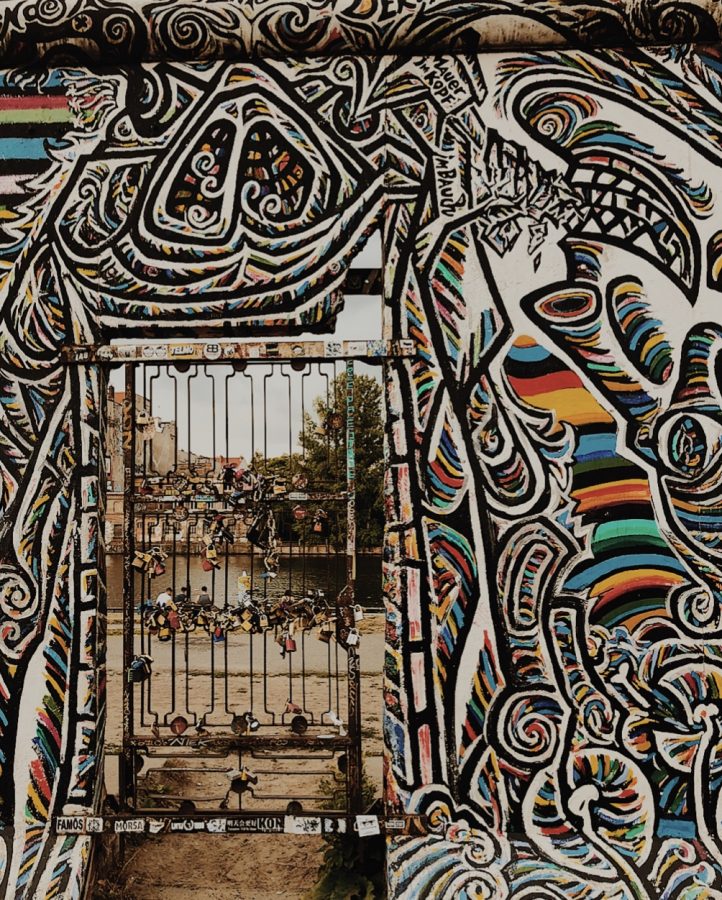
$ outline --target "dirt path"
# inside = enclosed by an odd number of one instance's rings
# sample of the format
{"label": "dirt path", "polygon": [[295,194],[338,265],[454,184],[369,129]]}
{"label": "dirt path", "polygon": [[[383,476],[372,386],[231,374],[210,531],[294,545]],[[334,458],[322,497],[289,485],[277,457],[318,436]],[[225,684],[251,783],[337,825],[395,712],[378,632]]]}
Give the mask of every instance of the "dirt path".
{"label": "dirt path", "polygon": [[[145,838],[140,844],[128,847],[125,866],[116,883],[99,886],[95,900],[268,900],[279,897],[302,899],[315,882],[325,845],[320,838],[290,835],[205,835],[165,835]],[[382,707],[383,623],[380,616],[364,622],[361,661],[362,685],[362,730],[366,769],[380,796],[382,772],[382,741],[381,718]],[[121,629],[119,616],[111,615],[109,623],[108,648],[108,739],[112,744],[120,740]],[[165,700],[167,663],[162,652],[156,659],[155,693]],[[308,681],[309,700],[323,695],[323,682],[311,676]],[[192,681],[201,684],[209,680],[203,660],[192,676]],[[110,761],[106,778],[109,792],[114,793],[112,765]],[[283,676],[280,667],[273,681],[281,681]],[[214,787],[222,793],[213,780],[223,776],[208,776]],[[241,676],[242,666],[233,675]],[[192,790],[193,784],[181,786]]]}
{"label": "dirt path", "polygon": [[314,884],[324,845],[320,839],[287,835],[264,836],[260,835],[205,836],[165,836],[147,839],[142,846],[130,850],[123,887],[125,894],[123,900],[239,900],[269,900],[280,897],[301,899]]}

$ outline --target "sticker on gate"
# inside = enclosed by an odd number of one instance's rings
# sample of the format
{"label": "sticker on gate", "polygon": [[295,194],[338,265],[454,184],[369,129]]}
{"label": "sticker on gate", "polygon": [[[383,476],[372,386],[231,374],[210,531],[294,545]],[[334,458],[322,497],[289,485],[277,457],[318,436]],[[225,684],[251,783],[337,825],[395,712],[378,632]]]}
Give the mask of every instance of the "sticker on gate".
{"label": "sticker on gate", "polygon": [[320,817],[312,817],[286,816],[284,820],[284,833],[288,834],[305,835],[320,835],[322,832],[322,823]]}
{"label": "sticker on gate", "polygon": [[114,832],[120,834],[131,833],[133,834],[145,832],[145,819],[128,819],[126,820],[117,820],[114,824]]}
{"label": "sticker on gate", "polygon": [[85,817],[81,816],[62,816],[56,818],[56,832],[59,834],[83,834],[85,827]]}

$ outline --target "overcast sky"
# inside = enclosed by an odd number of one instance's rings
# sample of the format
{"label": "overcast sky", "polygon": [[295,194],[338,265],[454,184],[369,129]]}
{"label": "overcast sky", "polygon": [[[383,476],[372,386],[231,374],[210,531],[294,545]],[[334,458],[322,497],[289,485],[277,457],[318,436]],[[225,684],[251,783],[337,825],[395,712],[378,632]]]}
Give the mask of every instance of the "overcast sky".
{"label": "overcast sky", "polygon": [[[213,455],[215,433],[215,455],[251,457],[252,449],[273,456],[289,451],[289,431],[292,451],[297,450],[302,418],[302,405],[311,413],[315,397],[326,394],[335,373],[343,371],[342,361],[310,365],[304,372],[294,372],[288,364],[277,365],[253,364],[243,373],[224,365],[202,366],[183,374],[172,367],[145,366],[145,390],[139,368],[137,392],[152,398],[152,414],[164,421],[177,421],[179,446],[184,449],[188,447],[189,419],[188,398],[190,393],[191,451],[203,455]],[[381,298],[373,296],[347,296],[334,335],[340,339],[381,339]],[[111,384],[118,390],[124,390],[124,370],[116,369],[111,372]],[[380,378],[380,368],[357,364],[357,371]],[[306,339],[318,339],[319,335],[305,334]],[[215,418],[212,399],[215,387]]]}

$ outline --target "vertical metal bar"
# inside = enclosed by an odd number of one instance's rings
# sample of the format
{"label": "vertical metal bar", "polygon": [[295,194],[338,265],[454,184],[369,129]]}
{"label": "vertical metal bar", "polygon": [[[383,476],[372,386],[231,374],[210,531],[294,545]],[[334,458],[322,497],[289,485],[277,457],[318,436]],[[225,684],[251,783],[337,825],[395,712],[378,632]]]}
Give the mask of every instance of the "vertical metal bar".
{"label": "vertical metal bar", "polygon": [[[307,475],[306,466],[306,457],[307,453],[306,440],[306,417],[305,394],[305,382],[311,373],[311,368],[309,364],[306,364],[301,379],[300,393],[301,395],[301,436],[300,434],[302,455],[301,460],[301,471]],[[306,516],[299,524],[300,535],[299,542],[301,548],[302,558],[302,590],[304,593],[308,590],[307,577],[307,561],[308,549],[307,545],[308,535],[308,506],[306,506]]]}
{"label": "vertical metal bar", "polygon": [[[347,519],[347,573],[346,602],[353,607],[356,573],[356,518],[355,495],[355,417],[354,394],[354,360],[348,360],[346,365],[346,433]],[[350,646],[348,650],[348,733],[350,745],[347,757],[348,762],[349,798],[350,811],[353,815],[362,811],[361,701],[360,665],[356,646]]]}
{"label": "vertical metal bar", "polygon": [[[305,713],[307,709],[306,688],[306,633],[302,631],[301,636],[301,693],[302,699],[301,706]],[[314,714],[311,713],[310,718],[313,723],[314,720]]]}
{"label": "vertical metal bar", "polygon": [[108,713],[107,694],[107,595],[108,591],[106,547],[107,482],[109,474],[105,461],[111,456],[108,444],[109,415],[108,392],[108,369],[99,365],[95,369],[98,381],[98,482],[97,503],[99,527],[98,535],[99,549],[96,562],[98,571],[97,594],[97,622],[95,632],[95,643],[93,647],[98,683],[98,736],[95,740],[102,740]]}
{"label": "vertical metal bar", "polygon": [[[254,466],[255,462],[255,383],[252,375],[249,371],[243,370],[243,378],[248,380],[249,392],[250,431],[251,441],[250,459],[246,461],[248,466]],[[255,563],[254,548],[252,544],[250,547],[250,569],[251,591],[256,590],[255,577]]]}
{"label": "vertical metal bar", "polygon": [[135,393],[136,366],[128,363],[125,373],[125,390],[123,404],[124,511],[123,546],[123,646],[122,650],[123,704],[123,722],[122,753],[119,763],[119,787],[121,804],[126,807],[135,805],[135,777],[133,751],[130,742],[134,719],[134,703],[133,686],[128,680],[128,674],[133,658],[134,630],[134,571],[132,564],[134,557],[135,533],[134,497],[135,483],[135,456],[136,422]]}
{"label": "vertical metal bar", "polygon": [[[331,547],[330,543],[331,527],[330,529],[331,519],[329,518],[327,525],[325,537],[326,551],[324,555],[326,566],[326,591],[327,595],[331,595],[333,588],[331,570]],[[326,404],[325,408],[328,415],[330,391],[329,377],[319,361],[317,365],[320,378],[325,379],[326,385]],[[330,460],[328,450],[328,431],[326,431],[326,468],[333,482],[333,474],[330,470]],[[316,490],[332,490],[327,481],[316,485]],[[338,594],[337,585],[336,586],[336,595]],[[319,423],[323,426],[324,423]]]}
{"label": "vertical metal bar", "polygon": [[[292,422],[292,378],[290,373],[281,366],[281,373],[288,381],[288,453],[287,477],[286,490],[291,488],[293,445]],[[293,593],[293,527],[291,523],[288,530],[288,589],[289,593]],[[281,517],[283,512],[285,512],[285,503],[279,510],[279,544],[282,540],[281,523]]]}
{"label": "vertical metal bar", "polygon": [[263,442],[264,474],[268,474],[268,382],[274,375],[274,369],[271,363],[270,371],[263,375],[263,388],[262,392],[263,398]]}
{"label": "vertical metal bar", "polygon": [[[190,709],[190,643],[188,630],[184,634],[185,693],[185,710],[196,719],[196,713]],[[185,582],[189,589],[190,594],[191,582],[190,572],[191,546],[191,520],[190,517],[185,520]],[[182,538],[182,525],[178,526],[174,521],[173,526],[173,532],[175,540],[176,528],[181,527],[181,540]],[[193,599],[191,594],[190,598],[191,604]]]}

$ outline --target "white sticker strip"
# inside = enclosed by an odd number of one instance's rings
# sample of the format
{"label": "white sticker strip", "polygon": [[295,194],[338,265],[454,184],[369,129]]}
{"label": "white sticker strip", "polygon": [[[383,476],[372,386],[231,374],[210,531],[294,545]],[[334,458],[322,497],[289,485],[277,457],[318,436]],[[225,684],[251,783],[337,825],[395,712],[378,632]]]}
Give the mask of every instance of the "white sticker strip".
{"label": "white sticker strip", "polygon": [[378,816],[374,815],[356,815],[356,829],[360,837],[368,837],[380,834],[380,829]]}
{"label": "white sticker strip", "polygon": [[320,835],[322,832],[322,823],[320,817],[311,817],[285,816],[284,821],[284,833],[290,834],[311,835]]}

